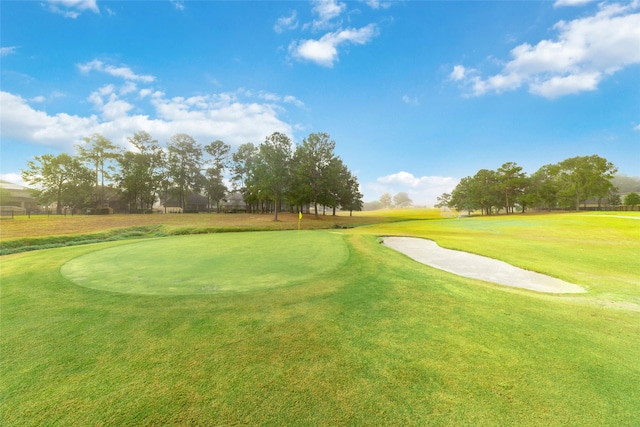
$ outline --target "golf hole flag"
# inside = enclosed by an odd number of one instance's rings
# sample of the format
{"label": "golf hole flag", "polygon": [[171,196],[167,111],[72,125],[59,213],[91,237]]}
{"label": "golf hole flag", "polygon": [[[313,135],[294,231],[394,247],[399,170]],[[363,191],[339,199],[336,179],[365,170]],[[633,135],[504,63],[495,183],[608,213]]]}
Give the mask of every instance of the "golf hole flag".
{"label": "golf hole flag", "polygon": [[302,213],[300,210],[299,215],[298,228],[298,232],[300,229],[300,224],[302,217]]}

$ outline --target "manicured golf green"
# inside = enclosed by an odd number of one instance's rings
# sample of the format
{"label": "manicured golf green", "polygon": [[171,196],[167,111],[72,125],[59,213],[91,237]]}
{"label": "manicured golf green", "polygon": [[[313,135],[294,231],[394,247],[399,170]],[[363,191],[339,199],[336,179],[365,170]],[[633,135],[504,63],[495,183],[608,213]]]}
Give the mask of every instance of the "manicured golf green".
{"label": "manicured golf green", "polygon": [[[442,220],[432,214],[406,213],[406,221],[335,231],[240,233],[156,238],[147,240],[111,242],[6,255],[0,258],[0,424],[4,426],[157,425],[386,426],[640,426],[640,274],[636,260],[640,247],[639,221],[592,215],[546,215]],[[550,295],[463,278],[418,263],[377,242],[380,235],[412,235],[431,238],[442,245],[491,256],[547,274],[572,277],[589,292],[578,295]],[[158,284],[138,285],[135,294],[107,278],[119,273],[122,280],[144,264],[165,270],[154,278],[168,285],[161,293],[149,294]],[[229,291],[201,289],[217,285],[213,258],[243,252],[220,267],[245,274]],[[266,282],[253,290],[236,291],[261,272],[246,265],[274,268],[287,280]],[[171,292],[178,276],[195,269],[212,282],[193,284],[194,292]],[[94,263],[111,258],[97,275],[101,290],[77,284],[78,278],[94,274]],[[84,267],[72,281],[70,269]],[[306,261],[286,260],[297,252]],[[331,268],[321,269],[337,256]]]}
{"label": "manicured golf green", "polygon": [[159,239],[129,244],[98,250],[74,259],[62,266],[62,274],[76,284],[95,289],[125,293],[158,295],[205,294],[227,291],[243,291],[276,287],[311,281],[316,276],[327,274],[346,261],[348,254],[343,235],[329,232],[299,231],[224,233],[219,234],[186,236],[170,239]]}

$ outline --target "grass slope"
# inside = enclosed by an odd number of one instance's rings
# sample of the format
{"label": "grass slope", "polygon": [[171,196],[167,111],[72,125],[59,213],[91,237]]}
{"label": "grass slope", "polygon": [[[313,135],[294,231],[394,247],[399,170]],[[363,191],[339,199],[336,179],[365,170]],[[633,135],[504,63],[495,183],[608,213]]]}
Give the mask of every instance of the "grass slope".
{"label": "grass slope", "polygon": [[[443,239],[448,226],[456,243],[496,248],[502,258],[510,258],[514,238],[506,229],[480,221],[468,222],[466,230],[454,220],[448,222],[426,221],[344,231],[349,261],[300,285],[251,292],[210,295],[140,295],[105,292],[74,285],[62,276],[59,268],[72,259],[124,244],[119,242],[10,255],[2,258],[1,363],[0,395],[3,426],[74,425],[516,425],[639,425],[638,400],[640,396],[640,313],[577,300],[488,285],[423,266],[377,243],[376,233],[410,233]],[[615,293],[621,298],[637,298],[626,284],[618,288],[613,280],[593,287],[592,293]],[[551,266],[555,265],[553,230],[548,231],[545,255],[538,255]],[[618,233],[598,242],[599,250],[615,248]],[[563,260],[569,269],[590,268],[575,257]],[[521,242],[519,252],[531,252],[529,239]],[[521,235],[538,224],[534,221],[515,232]],[[269,248],[255,247],[256,261]],[[560,233],[560,250],[570,245]],[[483,244],[477,240],[500,234]]]}

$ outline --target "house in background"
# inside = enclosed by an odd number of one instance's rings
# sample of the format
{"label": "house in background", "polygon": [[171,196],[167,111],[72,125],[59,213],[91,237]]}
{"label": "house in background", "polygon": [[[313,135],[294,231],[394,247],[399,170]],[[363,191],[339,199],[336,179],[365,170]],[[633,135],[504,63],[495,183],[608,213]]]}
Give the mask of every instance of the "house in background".
{"label": "house in background", "polygon": [[25,214],[28,212],[34,212],[39,209],[39,205],[36,199],[32,195],[30,189],[26,187],[6,181],[0,179],[0,189],[2,193],[2,199],[0,200],[0,204],[2,212],[12,212],[16,214]]}
{"label": "house in background", "polygon": [[[208,199],[202,195],[196,194],[190,194],[187,199],[187,205],[184,211],[186,213],[193,213],[208,212]],[[182,208],[178,199],[173,198],[169,198],[160,202],[159,211],[166,213],[184,213]]]}

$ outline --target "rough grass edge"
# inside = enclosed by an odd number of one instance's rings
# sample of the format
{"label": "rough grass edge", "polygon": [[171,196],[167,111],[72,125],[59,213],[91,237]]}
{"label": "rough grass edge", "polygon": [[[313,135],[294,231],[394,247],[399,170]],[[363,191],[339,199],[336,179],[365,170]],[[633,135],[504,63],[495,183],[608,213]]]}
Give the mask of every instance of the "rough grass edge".
{"label": "rough grass edge", "polygon": [[150,237],[163,237],[168,235],[161,225],[154,225],[152,226],[138,226],[111,230],[106,232],[76,235],[65,235],[18,239],[0,242],[0,256],[31,251],[64,247],[112,241],[143,238]]}
{"label": "rough grass edge", "polygon": [[152,226],[138,226],[112,230],[107,232],[78,235],[58,236],[51,236],[39,238],[29,238],[12,240],[0,243],[0,256],[39,250],[49,249],[113,241],[138,239],[142,238],[176,236],[206,234],[237,232],[278,231],[268,227],[184,227],[168,230],[162,225],[154,225]]}

